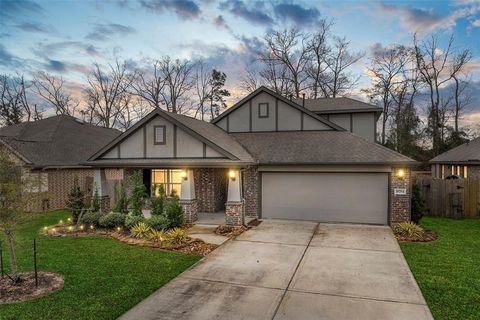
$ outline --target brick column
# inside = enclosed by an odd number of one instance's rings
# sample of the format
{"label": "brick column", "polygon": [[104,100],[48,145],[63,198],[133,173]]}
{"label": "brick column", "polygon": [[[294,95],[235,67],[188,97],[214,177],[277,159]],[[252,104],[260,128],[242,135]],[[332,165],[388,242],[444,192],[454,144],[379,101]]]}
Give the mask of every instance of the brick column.
{"label": "brick column", "polygon": [[[411,221],[411,174],[410,169],[406,168],[392,168],[393,170],[390,177],[390,222],[389,220],[390,225],[402,222],[406,222]],[[400,169],[404,171],[403,178],[399,173]]]}
{"label": "brick column", "polygon": [[225,213],[226,217],[226,224],[232,226],[242,226],[244,223],[244,216],[243,212],[244,208],[244,204],[243,201],[230,201],[226,203]]}
{"label": "brick column", "polygon": [[193,223],[198,220],[198,203],[196,199],[193,199],[189,200],[179,200],[179,202],[182,206],[184,210],[184,212],[185,222],[189,224]]}

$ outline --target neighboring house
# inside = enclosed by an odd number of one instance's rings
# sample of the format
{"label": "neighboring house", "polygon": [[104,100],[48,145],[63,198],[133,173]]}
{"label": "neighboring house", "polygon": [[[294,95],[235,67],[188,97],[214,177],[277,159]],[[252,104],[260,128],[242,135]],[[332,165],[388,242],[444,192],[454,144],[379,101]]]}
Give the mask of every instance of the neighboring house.
{"label": "neighboring house", "polygon": [[480,178],[480,137],[469,142],[463,144],[446,152],[439,155],[431,160],[430,160],[432,172],[432,177],[442,179],[453,175],[464,178]]}
{"label": "neighboring house", "polygon": [[187,222],[195,222],[198,212],[225,212],[227,224],[242,225],[245,215],[257,217],[355,223],[388,224],[410,220],[410,167],[416,161],[375,143],[375,124],[379,114],[378,108],[349,99],[324,100],[333,107],[321,107],[321,99],[305,102],[306,108],[262,86],[209,123],[156,109],[125,132],[114,139],[81,164],[96,169],[95,179],[102,197],[112,197],[106,187],[107,171],[116,168],[125,169],[126,176],[136,169],[142,169],[144,183],[151,193],[150,185],[163,184],[168,192],[176,190],[185,209]]}
{"label": "neighboring house", "polygon": [[[33,185],[29,187],[30,191],[38,194],[33,203],[29,203],[29,209],[33,211],[40,211],[65,208],[67,197],[73,187],[74,179],[78,177],[80,187],[87,192],[91,192],[94,173],[93,169],[82,164],[95,152],[121,133],[117,130],[103,128],[84,123],[72,116],[60,115],[33,122],[27,122],[16,125],[0,128],[0,152],[6,152],[22,169],[22,175]],[[108,174],[113,177],[122,176],[123,172],[111,169]]]}

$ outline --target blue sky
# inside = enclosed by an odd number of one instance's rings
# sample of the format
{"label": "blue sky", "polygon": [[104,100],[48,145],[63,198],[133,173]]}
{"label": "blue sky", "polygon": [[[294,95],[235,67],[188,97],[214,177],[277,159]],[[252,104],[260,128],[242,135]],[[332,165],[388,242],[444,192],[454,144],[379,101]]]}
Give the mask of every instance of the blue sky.
{"label": "blue sky", "polygon": [[[178,58],[203,58],[214,67],[225,71],[228,78],[227,85],[233,93],[230,103],[241,96],[238,85],[248,66],[254,58],[260,40],[267,30],[296,26],[307,32],[315,30],[315,23],[321,17],[334,20],[333,33],[350,39],[353,50],[368,53],[371,48],[395,43],[410,44],[415,30],[422,38],[432,32],[442,33],[445,40],[449,34],[454,33],[456,46],[469,48],[475,56],[471,64],[473,84],[480,90],[480,0],[434,1],[305,1],[283,0],[279,1],[211,0],[148,0],[100,1],[0,0],[0,73],[23,73],[28,74],[41,70],[60,75],[71,82],[71,87],[81,87],[93,62],[107,63],[116,58],[139,61],[148,57],[153,58],[168,55]],[[368,85],[369,80],[364,71],[369,59],[365,58],[353,69],[361,78],[358,90]],[[480,121],[480,94],[467,121]]]}

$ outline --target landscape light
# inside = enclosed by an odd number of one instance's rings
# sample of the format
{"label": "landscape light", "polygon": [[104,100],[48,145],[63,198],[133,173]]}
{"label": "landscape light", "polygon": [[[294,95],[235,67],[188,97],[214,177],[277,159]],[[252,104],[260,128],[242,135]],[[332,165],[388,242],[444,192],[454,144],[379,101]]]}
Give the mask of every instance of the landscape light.
{"label": "landscape light", "polygon": [[68,228],[69,231],[72,231],[73,229],[72,225],[71,227],[70,225]]}
{"label": "landscape light", "polygon": [[60,219],[59,224],[63,224],[63,220],[61,220]]}
{"label": "landscape light", "polygon": [[90,229],[94,229],[94,226],[92,225],[90,225]]}
{"label": "landscape light", "polygon": [[83,230],[84,229],[84,225],[80,225],[80,230]]}

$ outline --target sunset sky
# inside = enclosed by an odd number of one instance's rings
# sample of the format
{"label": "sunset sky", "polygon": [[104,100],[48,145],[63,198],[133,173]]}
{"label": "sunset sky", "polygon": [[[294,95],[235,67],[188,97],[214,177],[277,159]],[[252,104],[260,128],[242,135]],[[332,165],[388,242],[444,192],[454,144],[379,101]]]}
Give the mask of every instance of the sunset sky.
{"label": "sunset sky", "polygon": [[394,43],[411,44],[414,31],[422,38],[433,32],[441,33],[443,42],[453,32],[457,48],[470,48],[474,57],[469,67],[471,71],[472,91],[475,98],[464,121],[467,126],[480,121],[480,0],[434,1],[251,1],[182,0],[78,1],[58,1],[0,0],[0,73],[29,75],[39,70],[61,75],[70,82],[72,90],[81,89],[93,62],[106,63],[112,62],[115,58],[136,61],[169,55],[175,58],[204,59],[208,64],[225,72],[228,78],[227,87],[233,92],[229,105],[243,94],[239,89],[238,85],[245,71],[255,58],[255,53],[261,44],[260,40],[268,30],[295,26],[307,32],[315,31],[319,18],[334,19],[333,34],[349,38],[353,50],[367,53],[365,57],[351,70],[361,77],[358,89],[351,93],[358,97],[361,88],[368,86],[369,79],[365,72],[371,50]]}

